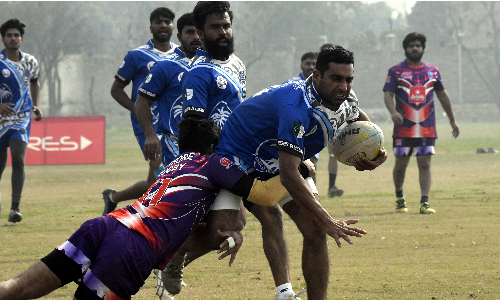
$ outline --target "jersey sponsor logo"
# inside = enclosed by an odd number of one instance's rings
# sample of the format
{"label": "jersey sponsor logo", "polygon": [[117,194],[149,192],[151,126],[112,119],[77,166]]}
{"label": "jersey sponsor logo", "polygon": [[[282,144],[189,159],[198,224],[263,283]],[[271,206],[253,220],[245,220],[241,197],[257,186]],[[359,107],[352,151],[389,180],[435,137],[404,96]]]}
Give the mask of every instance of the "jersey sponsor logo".
{"label": "jersey sponsor logo", "polygon": [[386,83],[390,83],[391,81],[391,76],[387,76],[386,81]]}
{"label": "jersey sponsor logo", "polygon": [[429,80],[432,80],[434,76],[434,73],[431,71],[429,71],[428,74]]}
{"label": "jersey sponsor logo", "polygon": [[413,76],[412,73],[413,72],[404,71],[406,72],[402,72],[401,75],[402,78],[407,78],[411,80],[412,76]]}
{"label": "jersey sponsor logo", "polygon": [[402,146],[402,139],[396,139],[395,142],[396,146]]}
{"label": "jersey sponsor logo", "polygon": [[142,86],[139,88],[139,92],[144,94],[150,97],[156,98],[157,94],[155,93],[149,92],[151,91],[145,90]]}
{"label": "jersey sponsor logo", "polygon": [[193,95],[193,89],[186,89],[184,95],[185,100],[187,101],[191,99],[192,99]]}
{"label": "jersey sponsor logo", "polygon": [[409,102],[418,105],[425,102],[425,87],[410,87],[410,91]]}
{"label": "jersey sponsor logo", "polygon": [[205,109],[200,107],[189,106],[185,108],[184,113],[192,112],[196,112],[203,113],[205,112]]}
{"label": "jersey sponsor logo", "polygon": [[305,132],[305,130],[304,128],[299,122],[295,121],[293,125],[293,134],[299,139],[301,139],[303,136]]}
{"label": "jersey sponsor logo", "polygon": [[150,61],[147,65],[147,69],[149,70],[154,66],[155,62],[156,61]]}
{"label": "jersey sponsor logo", "polygon": [[8,78],[10,75],[10,70],[6,69],[3,69],[2,71],[2,75],[6,78]]}
{"label": "jersey sponsor logo", "polygon": [[239,74],[239,79],[241,80],[245,80],[246,79],[246,75],[244,71],[240,71]]}
{"label": "jersey sponsor logo", "polygon": [[119,74],[118,72],[116,75],[117,79],[118,78],[122,81],[127,81],[127,79]]}
{"label": "jersey sponsor logo", "polygon": [[303,149],[298,146],[287,141],[279,140],[277,142],[277,147],[287,148],[292,150],[295,152],[299,153],[303,156],[304,155],[303,150]]}
{"label": "jersey sponsor logo", "polygon": [[[1,86],[0,84],[0,100],[2,101],[11,99],[13,95],[11,90],[10,89],[6,84],[2,84]],[[5,101],[7,102],[9,101]]]}
{"label": "jersey sponsor logo", "polygon": [[125,65],[125,61],[123,60],[119,68],[123,68]]}
{"label": "jersey sponsor logo", "polygon": [[219,89],[226,89],[227,85],[227,80],[223,77],[219,75],[216,79],[217,85]]}
{"label": "jersey sponsor logo", "polygon": [[145,81],[145,83],[149,83],[151,80],[153,76],[151,73],[149,73],[146,78]]}

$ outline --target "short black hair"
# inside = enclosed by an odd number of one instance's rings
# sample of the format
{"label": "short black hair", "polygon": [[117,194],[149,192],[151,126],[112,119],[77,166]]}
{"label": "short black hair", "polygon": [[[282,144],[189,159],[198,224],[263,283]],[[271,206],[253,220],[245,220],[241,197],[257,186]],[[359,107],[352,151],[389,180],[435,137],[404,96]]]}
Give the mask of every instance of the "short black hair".
{"label": "short black hair", "polygon": [[424,48],[425,50],[426,37],[424,34],[417,32],[411,32],[413,33],[409,33],[402,42],[403,48],[406,52],[406,49],[410,43],[417,40],[421,42],[423,50]]}
{"label": "short black hair", "polygon": [[316,64],[316,69],[320,71],[322,77],[325,71],[329,69],[329,63],[333,62],[339,64],[354,64],[354,56],[353,52],[347,50],[341,46],[337,45],[326,47],[319,53]]}
{"label": "short black hair", "polygon": [[230,3],[227,1],[199,1],[196,5],[193,10],[193,17],[195,24],[196,28],[200,30],[204,30],[204,26],[208,15],[215,13],[218,14],[223,14],[227,12],[230,18],[231,24],[233,19],[233,12],[229,10],[230,8]]}
{"label": "short black hair", "polygon": [[163,17],[165,17],[173,21],[175,19],[175,15],[173,11],[168,8],[164,7],[160,7],[153,10],[150,15],[150,24],[153,24],[153,21],[158,18]]}
{"label": "short black hair", "polygon": [[324,44],[320,47],[320,51],[324,50],[326,48],[330,47],[334,47],[334,45],[330,43],[326,43]]}
{"label": "short black hair", "polygon": [[24,32],[24,27],[25,29],[26,25],[22,23],[17,19],[9,19],[9,20],[2,24],[0,28],[0,30],[2,38],[4,38],[6,33],[8,29],[18,29],[20,33],[21,37],[23,37],[25,30]]}
{"label": "short black hair", "polygon": [[212,120],[204,119],[198,119],[190,117],[182,120],[178,125],[178,133],[179,131],[178,139],[179,153],[190,152],[198,152],[205,154],[212,144],[217,145],[221,130]]}
{"label": "short black hair", "polygon": [[301,58],[301,63],[305,60],[309,58],[313,59],[317,59],[318,53],[316,52],[307,52],[303,54]]}
{"label": "short black hair", "polygon": [[181,33],[184,27],[187,26],[195,26],[192,13],[186,13],[179,18],[177,22],[177,28],[179,33]]}

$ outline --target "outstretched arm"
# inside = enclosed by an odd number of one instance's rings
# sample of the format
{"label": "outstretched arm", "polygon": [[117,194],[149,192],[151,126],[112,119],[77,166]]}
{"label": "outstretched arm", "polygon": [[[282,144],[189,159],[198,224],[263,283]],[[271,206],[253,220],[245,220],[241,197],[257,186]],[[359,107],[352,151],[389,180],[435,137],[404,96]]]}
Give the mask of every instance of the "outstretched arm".
{"label": "outstretched arm", "polygon": [[295,201],[299,201],[310,211],[318,225],[323,229],[325,233],[334,238],[338,246],[341,247],[340,239],[343,239],[350,244],[352,244],[352,242],[348,236],[353,236],[362,237],[366,232],[360,229],[348,227],[347,225],[357,222],[356,220],[342,221],[333,219],[315,198],[313,194],[300,174],[298,169],[301,159],[295,155],[282,151],[278,151],[281,182]]}

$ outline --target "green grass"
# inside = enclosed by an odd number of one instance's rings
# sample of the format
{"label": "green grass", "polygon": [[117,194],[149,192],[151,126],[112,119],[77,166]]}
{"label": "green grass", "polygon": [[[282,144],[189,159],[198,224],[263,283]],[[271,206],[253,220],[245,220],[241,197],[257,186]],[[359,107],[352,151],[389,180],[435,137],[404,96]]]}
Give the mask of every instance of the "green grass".
{"label": "green grass", "polygon": [[[461,136],[456,139],[451,138],[451,130],[448,124],[438,124],[440,137],[437,141],[436,154],[432,159],[433,184],[430,197],[432,207],[436,209],[436,215],[419,215],[418,208],[420,195],[416,162],[412,159],[406,175],[405,194],[409,208],[408,214],[395,214],[394,209],[394,189],[392,181],[392,168],[394,164],[390,124],[378,124],[386,134],[386,147],[389,153],[387,162],[372,172],[360,172],[340,164],[337,185],[346,191],[342,197],[329,199],[326,195],[328,180],[325,150],[320,155],[317,179],[322,204],[335,219],[360,218],[358,226],[368,231],[366,237],[354,239],[354,245],[344,244],[339,250],[330,239],[331,269],[328,299],[500,299],[500,224],[500,154],[476,154],[476,148],[480,147],[500,149],[500,124],[461,124]],[[28,166],[21,208],[24,219],[21,223],[13,224],[7,222],[10,198],[10,166],[6,169],[0,187],[3,197],[0,224],[0,280],[4,280],[23,271],[66,239],[87,219],[100,216],[102,209],[101,190],[110,187],[122,189],[146,177],[147,168],[130,130],[108,130],[106,165],[44,166]],[[251,214],[247,214],[248,222],[244,231],[245,241],[232,268],[227,267],[228,260],[218,262],[216,253],[209,254],[190,265],[186,271],[185,280],[188,285],[175,299],[271,299],[274,292],[274,285],[270,270],[263,252],[260,225]],[[301,236],[293,222],[285,216],[285,229],[290,255],[292,283],[296,291],[305,286],[301,270]],[[138,294],[133,299],[156,299],[152,275]],[[76,287],[73,283],[49,295],[44,299],[71,299]]]}

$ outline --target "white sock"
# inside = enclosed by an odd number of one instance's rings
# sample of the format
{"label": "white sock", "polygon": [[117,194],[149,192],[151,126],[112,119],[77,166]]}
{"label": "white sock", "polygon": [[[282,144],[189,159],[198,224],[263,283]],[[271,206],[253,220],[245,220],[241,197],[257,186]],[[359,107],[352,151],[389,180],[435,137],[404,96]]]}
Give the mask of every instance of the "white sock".
{"label": "white sock", "polygon": [[294,294],[291,283],[286,283],[276,287],[276,295],[278,295],[278,298],[281,299],[286,299],[290,296]]}

